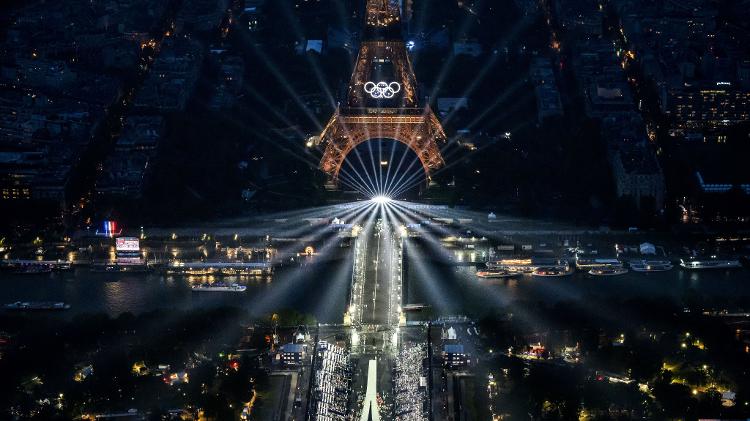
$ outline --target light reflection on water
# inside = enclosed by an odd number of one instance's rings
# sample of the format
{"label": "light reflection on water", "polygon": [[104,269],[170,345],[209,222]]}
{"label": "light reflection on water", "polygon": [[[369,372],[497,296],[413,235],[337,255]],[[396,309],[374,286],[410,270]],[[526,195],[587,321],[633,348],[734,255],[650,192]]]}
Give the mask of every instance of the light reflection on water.
{"label": "light reflection on water", "polygon": [[[84,312],[102,312],[115,316],[123,312],[139,313],[156,309],[185,309],[210,306],[229,305],[240,306],[263,313],[285,308],[315,315],[321,322],[339,323],[346,306],[351,272],[351,258],[279,268],[272,278],[230,277],[222,278],[227,283],[237,282],[248,286],[245,293],[198,293],[190,291],[188,278],[153,274],[122,274],[94,273],[82,268],[69,273],[25,275],[0,274],[0,304],[18,301],[64,301],[72,305],[69,315]],[[535,278],[527,275],[512,279],[480,280],[475,274],[477,269],[472,266],[445,266],[426,259],[419,263],[408,262],[405,302],[431,304],[435,313],[480,315],[489,311],[501,310],[515,302],[535,303],[540,302],[553,304],[562,301],[576,301],[596,312],[602,301],[614,298],[622,300],[639,297],[655,298],[660,296],[680,302],[687,294],[696,294],[727,305],[750,297],[750,276],[746,269],[730,271],[686,271],[677,267],[671,271],[660,273],[631,273],[614,277],[596,277],[583,273],[561,278]],[[424,256],[432,250],[422,249],[418,255]],[[203,282],[203,277],[196,277],[193,282]]]}
{"label": "light reflection on water", "polygon": [[[322,321],[338,321],[346,302],[346,285],[339,279],[331,279],[327,274],[338,273],[340,278],[351,278],[345,260],[283,268],[277,271],[272,278],[266,277],[255,278],[246,276],[217,278],[227,283],[239,283],[248,287],[245,293],[197,292],[190,291],[190,283],[206,282],[209,278],[198,277],[189,279],[185,277],[160,275],[153,273],[135,273],[123,274],[97,273],[80,268],[68,273],[36,274],[21,274],[0,273],[0,304],[22,301],[64,301],[72,306],[71,310],[64,313],[69,316],[79,313],[102,312],[114,316],[124,312],[140,313],[157,309],[184,309],[227,305],[244,307],[248,309],[279,309],[288,308],[317,315]],[[340,291],[339,296],[328,294],[332,290]],[[327,306],[321,307],[318,302],[325,302]]]}
{"label": "light reflection on water", "polygon": [[653,273],[630,272],[624,275],[611,277],[598,277],[581,272],[565,277],[551,277],[541,278],[528,275],[505,279],[481,279],[476,276],[477,268],[470,266],[456,267],[427,263],[433,276],[427,282],[418,276],[420,271],[415,263],[409,266],[409,277],[408,300],[413,303],[429,303],[429,297],[434,296],[436,291],[429,291],[437,281],[440,285],[440,299],[447,301],[440,307],[447,308],[447,312],[439,308],[432,309],[444,313],[464,313],[477,316],[498,310],[508,310],[507,306],[518,308],[514,303],[539,303],[554,304],[558,302],[575,301],[583,308],[593,311],[603,311],[600,307],[604,301],[623,301],[635,298],[663,298],[680,304],[689,294],[696,294],[714,304],[730,306],[741,300],[750,301],[750,275],[746,269],[710,271],[687,271],[677,267],[669,272]]}

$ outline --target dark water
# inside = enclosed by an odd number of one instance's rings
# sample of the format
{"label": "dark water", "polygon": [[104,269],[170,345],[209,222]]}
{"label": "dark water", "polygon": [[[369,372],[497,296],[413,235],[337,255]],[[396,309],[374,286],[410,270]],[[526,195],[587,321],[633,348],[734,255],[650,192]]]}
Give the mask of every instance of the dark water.
{"label": "dark water", "polygon": [[[322,322],[339,323],[345,310],[351,278],[351,256],[335,260],[312,260],[302,264],[279,268],[271,279],[226,279],[248,285],[245,293],[198,293],[190,291],[188,278],[153,274],[116,274],[94,273],[82,267],[72,272],[35,275],[0,274],[0,303],[19,301],[65,301],[73,307],[66,315],[95,312],[102,312],[115,316],[123,312],[139,313],[156,309],[184,309],[225,305],[241,306],[260,316],[282,309],[292,309],[313,315]],[[527,276],[506,280],[480,280],[475,276],[476,268],[471,266],[446,266],[424,258],[426,250],[412,250],[408,255],[406,302],[431,304],[435,314],[480,314],[484,311],[505,308],[519,302],[543,302],[574,301],[588,303],[593,310],[606,312],[606,308],[595,308],[602,303],[612,299],[623,300],[634,298],[663,298],[679,303],[693,296],[723,309],[750,301],[750,271],[743,269],[727,271],[687,271],[677,267],[671,271],[660,273],[634,273],[612,277],[594,277],[584,273],[562,278],[536,278]]]}
{"label": "dark water", "polygon": [[598,277],[579,272],[571,276],[539,278],[526,275],[514,278],[489,280],[477,278],[475,274],[477,269],[473,267],[454,267],[434,265],[428,268],[412,265],[409,269],[410,288],[409,299],[413,302],[431,303],[440,314],[457,314],[464,313],[481,314],[481,309],[503,308],[517,302],[536,302],[553,303],[563,301],[588,302],[592,307],[598,303],[643,298],[668,300],[675,304],[686,303],[695,298],[704,303],[721,308],[728,308],[750,302],[750,272],[745,269],[712,271],[687,271],[677,267],[668,272],[654,273],[642,273],[630,272],[622,276]]}
{"label": "dark water", "polygon": [[37,274],[0,274],[0,304],[18,301],[63,301],[71,305],[71,310],[63,313],[67,316],[83,313],[102,312],[114,316],[124,312],[140,313],[157,309],[188,309],[229,305],[242,307],[257,315],[264,315],[283,309],[293,309],[303,313],[315,315],[320,321],[339,321],[344,312],[351,275],[351,263],[344,259],[322,263],[308,262],[302,265],[279,268],[271,278],[263,279],[226,277],[224,282],[237,282],[247,286],[245,293],[207,292],[194,292],[190,290],[190,282],[202,279],[159,275],[155,273],[127,274],[96,273],[82,267],[67,273]]}

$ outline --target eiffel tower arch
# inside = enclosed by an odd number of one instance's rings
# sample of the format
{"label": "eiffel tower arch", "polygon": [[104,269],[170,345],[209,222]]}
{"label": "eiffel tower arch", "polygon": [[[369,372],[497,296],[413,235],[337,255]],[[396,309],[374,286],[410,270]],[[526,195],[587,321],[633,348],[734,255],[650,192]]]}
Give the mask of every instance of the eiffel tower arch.
{"label": "eiffel tower arch", "polygon": [[367,0],[363,37],[346,96],[322,131],[319,139],[324,146],[320,167],[329,177],[332,182],[337,183],[342,166],[348,154],[359,145],[373,139],[391,139],[404,144],[415,152],[421,163],[428,181],[432,172],[445,164],[438,145],[446,140],[442,126],[429,106],[421,106],[418,99],[416,79],[401,32],[400,2],[396,0]]}

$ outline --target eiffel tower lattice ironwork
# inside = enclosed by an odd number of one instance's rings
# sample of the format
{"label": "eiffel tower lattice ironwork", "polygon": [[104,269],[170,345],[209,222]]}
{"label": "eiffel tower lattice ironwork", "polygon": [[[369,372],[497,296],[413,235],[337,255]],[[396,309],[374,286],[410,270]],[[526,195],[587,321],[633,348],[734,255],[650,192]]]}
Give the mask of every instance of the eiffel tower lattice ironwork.
{"label": "eiffel tower lattice ironwork", "polygon": [[321,133],[320,140],[325,149],[319,166],[334,183],[338,182],[339,173],[348,154],[360,144],[372,139],[392,139],[406,145],[416,153],[429,181],[431,172],[445,164],[438,145],[446,139],[442,126],[429,106],[419,106],[416,80],[401,31],[400,7],[398,0],[368,0],[366,6],[365,28],[359,52],[344,103],[340,105]]}

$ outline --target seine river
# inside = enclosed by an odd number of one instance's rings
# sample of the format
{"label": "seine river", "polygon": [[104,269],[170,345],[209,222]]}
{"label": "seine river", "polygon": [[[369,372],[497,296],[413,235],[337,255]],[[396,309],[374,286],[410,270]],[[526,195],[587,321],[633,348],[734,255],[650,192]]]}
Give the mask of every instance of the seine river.
{"label": "seine river", "polygon": [[[32,275],[0,274],[0,304],[21,301],[65,301],[73,307],[65,315],[100,312],[115,316],[124,312],[138,313],[158,309],[182,309],[226,305],[241,306],[258,315],[264,315],[280,309],[292,309],[313,315],[322,322],[339,323],[346,308],[348,290],[351,280],[351,258],[342,258],[337,260],[314,261],[278,268],[271,279],[257,280],[253,279],[227,280],[248,285],[245,293],[199,293],[190,291],[188,279],[154,274],[117,274],[95,273],[83,267],[70,272]],[[676,267],[672,271],[660,273],[631,273],[614,277],[595,277],[580,272],[565,278],[535,278],[528,276],[507,280],[480,281],[475,275],[476,267],[442,265],[428,259],[418,259],[411,256],[407,268],[406,302],[432,305],[434,315],[467,314],[477,316],[483,312],[506,308],[514,303],[576,301],[589,303],[593,306],[611,299],[648,298],[665,298],[679,303],[691,296],[697,296],[722,308],[750,299],[750,271],[746,269],[692,272]]]}

